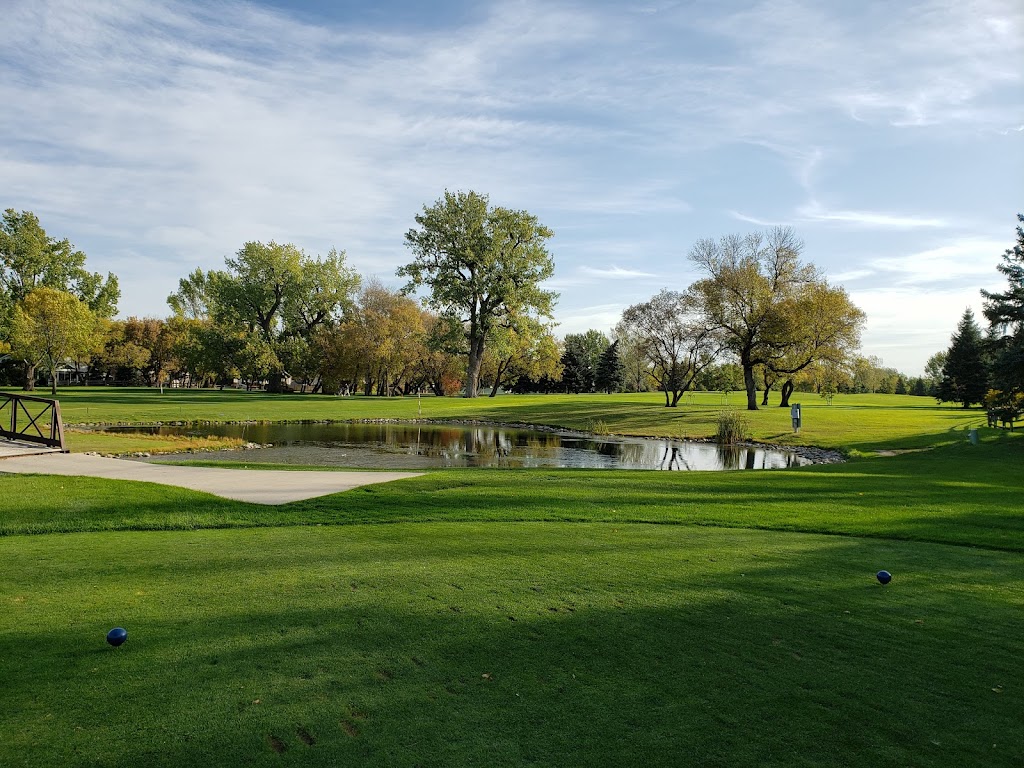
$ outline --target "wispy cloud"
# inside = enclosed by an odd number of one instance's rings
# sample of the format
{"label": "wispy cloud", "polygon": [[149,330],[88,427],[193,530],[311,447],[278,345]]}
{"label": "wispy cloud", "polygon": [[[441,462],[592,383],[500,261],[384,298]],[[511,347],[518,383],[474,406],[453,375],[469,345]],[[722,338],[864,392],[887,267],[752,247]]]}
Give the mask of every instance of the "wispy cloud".
{"label": "wispy cloud", "polygon": [[949,222],[941,218],[868,211],[840,210],[827,210],[816,203],[800,206],[797,212],[800,220],[807,222],[826,222],[887,229],[941,228],[949,226]]}
{"label": "wispy cloud", "polygon": [[737,211],[730,210],[729,215],[734,219],[759,226],[773,227],[776,226],[785,226],[789,224],[789,222],[781,221],[771,221],[762,219],[747,215]]}
{"label": "wispy cloud", "polygon": [[584,266],[579,269],[584,274],[604,279],[623,279],[646,278],[653,278],[658,276],[651,273],[635,270],[625,269],[615,266],[611,266],[607,268],[597,268]]}

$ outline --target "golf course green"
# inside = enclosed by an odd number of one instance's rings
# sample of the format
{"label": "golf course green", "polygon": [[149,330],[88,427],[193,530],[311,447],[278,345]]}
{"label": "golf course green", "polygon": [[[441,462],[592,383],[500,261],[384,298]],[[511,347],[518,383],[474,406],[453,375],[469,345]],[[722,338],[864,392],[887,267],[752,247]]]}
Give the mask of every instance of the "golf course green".
{"label": "golf course green", "polygon": [[[1024,752],[1024,437],[984,426],[985,414],[909,396],[837,396],[832,404],[802,394],[804,428],[794,436],[787,409],[771,407],[746,415],[749,434],[758,441],[842,449],[848,463],[769,471],[705,472],[453,469],[276,507],[241,503],[179,488],[90,478],[0,474],[0,766],[355,766],[1020,766]],[[65,421],[72,424],[262,420],[453,419],[560,426],[614,434],[707,438],[729,398],[706,392],[667,410],[656,395],[504,396],[488,400],[348,398],[205,391],[82,388],[60,393]],[[71,449],[119,451],[117,441],[141,438],[71,432]],[[244,452],[202,454],[204,463],[245,468]],[[117,625],[129,631],[123,647],[108,647],[104,635]],[[894,574],[887,587],[874,579],[882,568]]]}

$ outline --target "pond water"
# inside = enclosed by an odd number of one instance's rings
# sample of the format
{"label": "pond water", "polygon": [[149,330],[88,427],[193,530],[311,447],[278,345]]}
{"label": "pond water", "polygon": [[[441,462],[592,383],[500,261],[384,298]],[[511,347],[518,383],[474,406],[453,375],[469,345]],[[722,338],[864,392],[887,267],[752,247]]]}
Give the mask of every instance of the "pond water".
{"label": "pond water", "polygon": [[420,469],[438,467],[546,467],[675,470],[716,470],[786,468],[811,463],[791,452],[750,446],[732,447],[675,440],[597,436],[565,431],[547,431],[491,425],[431,424],[321,423],[313,424],[226,424],[195,427],[123,427],[110,430],[180,435],[227,436],[274,447],[227,455],[249,464],[262,463],[397,469]]}

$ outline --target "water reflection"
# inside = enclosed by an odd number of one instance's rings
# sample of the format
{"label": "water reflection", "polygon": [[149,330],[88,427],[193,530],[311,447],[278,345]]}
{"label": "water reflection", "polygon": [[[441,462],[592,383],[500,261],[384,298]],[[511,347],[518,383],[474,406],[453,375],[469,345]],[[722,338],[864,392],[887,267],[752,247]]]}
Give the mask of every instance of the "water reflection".
{"label": "water reflection", "polygon": [[246,463],[281,463],[368,468],[493,467],[556,467],[646,469],[673,471],[784,468],[809,463],[791,453],[752,447],[730,447],[673,440],[602,437],[566,432],[552,432],[505,427],[446,424],[387,424],[335,423],[327,424],[268,424],[214,425],[200,427],[114,428],[118,431],[142,431],[154,433],[230,436],[275,447],[244,453]]}

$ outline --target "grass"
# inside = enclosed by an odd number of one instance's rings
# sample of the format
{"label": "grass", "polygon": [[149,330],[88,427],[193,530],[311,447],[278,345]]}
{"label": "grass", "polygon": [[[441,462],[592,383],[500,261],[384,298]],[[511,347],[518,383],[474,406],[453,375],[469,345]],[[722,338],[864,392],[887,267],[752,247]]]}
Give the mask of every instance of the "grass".
{"label": "grass", "polygon": [[72,452],[94,452],[104,454],[116,454],[145,453],[156,454],[234,450],[242,447],[245,441],[237,438],[221,437],[133,434],[108,433],[94,430],[68,429],[65,434],[67,445]]}
{"label": "grass", "polygon": [[[660,394],[529,395],[467,400],[460,398],[377,398],[298,395],[285,396],[235,390],[164,390],[87,387],[62,389],[59,395],[64,419],[67,424],[119,424],[160,422],[348,420],[363,419],[474,419],[560,426],[587,431],[596,424],[605,433],[705,439],[716,434],[719,413],[726,407],[741,407],[744,395],[733,392],[727,399],[718,393],[696,393],[673,409],[665,408]],[[752,439],[761,441],[809,445],[853,451],[924,448],[961,440],[966,429],[986,426],[984,411],[937,404],[932,398],[888,395],[837,395],[830,406],[814,394],[798,393],[793,398],[803,404],[803,426],[799,435],[793,434],[788,410],[772,405],[756,412],[744,412]]]}
{"label": "grass", "polygon": [[[840,447],[857,457],[881,448],[932,450],[787,471],[691,473],[554,470],[451,470],[278,507],[250,505],[177,488],[85,478],[0,476],[0,766],[359,765],[1017,766],[1024,748],[1024,687],[1019,682],[1024,591],[1024,437],[981,429],[982,443],[972,447],[963,436],[981,415],[912,398],[863,396],[828,406],[803,400],[804,431],[788,435],[788,410],[768,409],[749,415],[753,436]],[[584,426],[601,422],[609,432],[712,435],[722,399],[715,394],[667,411],[651,397],[503,398],[496,401],[424,400],[424,416]],[[194,393],[175,404],[143,391],[76,391],[61,404],[67,416],[88,409],[92,421],[173,420],[164,408],[228,419],[416,418],[416,400],[277,398],[239,393]],[[107,647],[102,636],[116,624],[130,631],[121,649]],[[887,588],[873,580],[881,567],[895,574]]]}
{"label": "grass", "polygon": [[[0,600],[4,605],[0,649],[6,668],[0,695],[3,765],[536,765],[1013,766],[1024,749],[1020,720],[1024,702],[1017,672],[1024,642],[1018,630],[1024,583],[1019,555],[968,548],[793,534],[629,525],[506,523],[438,524],[23,537],[0,540]],[[117,651],[103,645],[103,633],[114,624],[129,627],[129,642]],[[889,588],[874,584],[873,571],[884,565],[896,574]]]}

